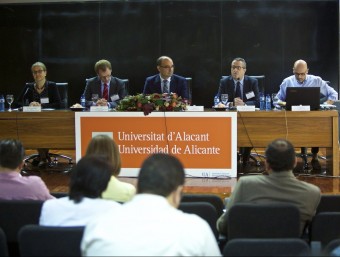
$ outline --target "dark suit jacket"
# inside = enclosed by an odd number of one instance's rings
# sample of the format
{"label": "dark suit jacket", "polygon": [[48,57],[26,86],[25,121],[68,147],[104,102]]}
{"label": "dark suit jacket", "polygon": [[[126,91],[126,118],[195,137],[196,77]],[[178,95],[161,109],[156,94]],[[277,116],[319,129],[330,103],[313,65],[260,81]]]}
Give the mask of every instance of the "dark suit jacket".
{"label": "dark suit jacket", "polygon": [[[259,108],[259,92],[258,83],[257,79],[250,78],[250,77],[245,75],[244,77],[243,88],[243,101],[248,105],[254,105]],[[218,93],[218,98],[222,94],[228,94],[228,102],[232,102],[234,100],[235,96],[235,84],[233,79],[232,76],[226,76],[228,77],[223,77],[220,82],[220,85]],[[252,91],[253,91],[255,96],[251,98],[247,99],[246,94]]]}
{"label": "dark suit jacket", "polygon": [[[111,77],[110,83],[109,94],[109,98],[108,103],[110,104],[109,108],[114,108],[118,105],[120,100],[124,98],[126,95],[125,87],[124,82],[120,79],[115,77]],[[85,90],[84,92],[86,101],[86,107],[91,107],[89,106],[93,105],[92,98],[92,94],[98,94],[99,98],[102,98],[101,86],[101,82],[98,76],[97,76],[87,80]],[[111,97],[114,95],[118,95],[119,99],[115,101],[112,101]]]}
{"label": "dark suit jacket", "polygon": [[[170,92],[175,93],[179,96],[180,96],[184,99],[188,99],[188,93],[187,82],[185,78],[174,74],[171,77],[170,88]],[[156,75],[152,76],[151,76],[147,78],[146,79],[143,92],[145,94],[150,94],[157,93],[161,94],[162,93],[161,84],[161,80],[159,74]]]}
{"label": "dark suit jacket", "polygon": [[[41,104],[42,108],[52,108],[59,109],[61,106],[61,101],[58,89],[55,82],[50,81],[46,81],[45,87],[47,90],[49,101],[49,103]],[[34,101],[35,101],[40,103],[40,99],[34,99],[33,96],[34,86],[34,82],[30,83],[27,83],[18,98],[18,106],[28,106],[28,104]]]}

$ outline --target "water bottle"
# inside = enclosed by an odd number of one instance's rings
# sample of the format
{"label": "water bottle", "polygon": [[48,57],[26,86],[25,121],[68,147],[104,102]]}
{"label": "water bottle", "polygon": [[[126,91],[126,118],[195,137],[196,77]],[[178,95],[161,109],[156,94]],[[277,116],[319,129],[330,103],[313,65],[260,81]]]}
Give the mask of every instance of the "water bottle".
{"label": "water bottle", "polygon": [[265,110],[265,97],[263,92],[260,92],[260,110]]}
{"label": "water bottle", "polygon": [[214,98],[214,106],[217,106],[220,102],[220,100],[218,94],[216,94]]}
{"label": "water bottle", "polygon": [[268,110],[266,111],[271,110],[271,99],[270,94],[267,94],[265,98],[265,109]]}
{"label": "water bottle", "polygon": [[84,94],[82,94],[80,100],[81,106],[84,107],[85,107],[85,98]]}
{"label": "water bottle", "polygon": [[5,110],[5,100],[3,95],[0,95],[0,112],[4,112]]}

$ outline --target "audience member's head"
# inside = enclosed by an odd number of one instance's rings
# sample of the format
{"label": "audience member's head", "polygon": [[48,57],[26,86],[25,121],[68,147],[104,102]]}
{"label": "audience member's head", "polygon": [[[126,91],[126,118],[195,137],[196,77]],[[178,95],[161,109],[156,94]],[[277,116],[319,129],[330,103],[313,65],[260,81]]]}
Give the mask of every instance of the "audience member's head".
{"label": "audience member's head", "polygon": [[97,135],[91,139],[86,151],[86,155],[93,155],[93,154],[102,156],[107,159],[110,163],[112,163],[113,168],[112,173],[114,176],[118,176],[120,172],[121,166],[121,159],[118,146],[117,145],[113,139],[106,135]]}
{"label": "audience member's head", "polygon": [[289,141],[282,139],[277,139],[275,140],[269,144],[265,152],[266,158],[266,162],[270,169],[275,172],[286,171],[292,170],[295,167],[296,163],[296,158],[295,151],[293,146]]}
{"label": "audience member's head", "polygon": [[0,140],[0,168],[3,169],[10,169],[14,170],[21,167],[22,166],[25,153],[24,148],[22,144],[19,140],[11,139],[3,139],[5,140]]}
{"label": "audience member's head", "polygon": [[69,197],[77,203],[82,201],[83,197],[94,198],[101,198],[102,192],[106,189],[111,176],[111,173],[113,168],[110,162],[109,163],[106,159],[96,155],[88,155],[79,160],[76,166],[72,169],[70,181],[70,188]]}
{"label": "audience member's head", "polygon": [[[137,193],[139,194],[143,193],[159,195],[167,198],[175,192],[179,192],[179,197],[185,181],[185,174],[183,166],[179,160],[175,157],[170,155],[158,153],[150,156],[143,162],[138,178],[137,187]],[[179,203],[175,202],[175,207],[177,207]],[[175,199],[176,201],[179,199]]]}

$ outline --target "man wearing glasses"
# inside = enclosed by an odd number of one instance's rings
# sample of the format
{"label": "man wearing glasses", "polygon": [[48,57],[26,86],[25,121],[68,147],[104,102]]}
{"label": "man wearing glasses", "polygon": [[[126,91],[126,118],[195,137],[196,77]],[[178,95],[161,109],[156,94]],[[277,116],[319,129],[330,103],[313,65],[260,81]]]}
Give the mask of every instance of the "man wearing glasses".
{"label": "man wearing glasses", "polygon": [[[259,108],[259,92],[258,83],[257,79],[252,78],[246,75],[245,76],[246,68],[246,61],[242,58],[235,58],[231,64],[231,75],[221,78],[218,94],[219,99],[222,94],[228,94],[228,102],[233,102],[235,106],[250,105],[254,105]],[[248,164],[250,154],[252,147],[241,147],[240,152],[243,162],[242,162],[244,169]]]}
{"label": "man wearing glasses", "polygon": [[162,56],[157,59],[157,69],[160,73],[155,75],[147,78],[146,79],[143,92],[144,94],[148,94],[159,93],[159,94],[166,93],[175,93],[183,99],[188,99],[188,93],[187,82],[185,78],[178,75],[174,74],[174,66],[173,62],[171,58],[166,56]]}
{"label": "man wearing glasses", "polygon": [[[308,68],[307,63],[303,60],[298,60],[294,63],[293,70],[293,75],[290,76],[284,79],[280,86],[280,89],[277,96],[281,101],[285,101],[286,97],[286,91],[287,87],[320,87],[320,93],[327,99],[326,102],[328,104],[333,104],[338,98],[338,94],[333,88],[328,85],[326,81],[322,80],[321,77],[308,74]],[[314,170],[321,170],[320,164],[318,160],[318,155],[319,147],[312,147],[311,151],[312,153],[312,159],[311,163]],[[306,157],[307,153],[307,148],[303,147],[305,148],[301,148],[301,154]]]}
{"label": "man wearing glasses", "polygon": [[93,105],[102,106],[107,106],[110,108],[114,108],[118,105],[120,100],[124,98],[126,94],[125,90],[124,83],[121,79],[111,76],[112,68],[111,63],[106,60],[99,60],[94,67],[97,76],[89,79],[87,79],[86,85],[84,93],[86,101],[86,107],[89,107]]}

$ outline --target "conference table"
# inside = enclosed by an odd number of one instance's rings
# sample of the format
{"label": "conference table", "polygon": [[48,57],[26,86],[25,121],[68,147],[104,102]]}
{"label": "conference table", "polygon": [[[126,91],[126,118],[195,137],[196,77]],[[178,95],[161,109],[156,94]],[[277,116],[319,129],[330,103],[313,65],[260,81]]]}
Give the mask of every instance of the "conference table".
{"label": "conference table", "polygon": [[[339,176],[339,156],[338,133],[338,111],[334,110],[316,111],[273,111],[238,112],[237,119],[237,147],[244,147],[264,148],[273,140],[277,138],[283,138],[292,142],[295,147],[316,147],[325,148],[327,157],[326,164],[327,168],[333,176]],[[21,140],[26,149],[46,148],[55,149],[75,149],[75,112],[68,110],[55,110],[53,111],[31,112],[14,111],[10,112],[0,112],[0,139],[9,138],[15,138]],[[195,117],[195,112],[191,112],[193,117]],[[206,109],[207,112],[215,110]]]}

